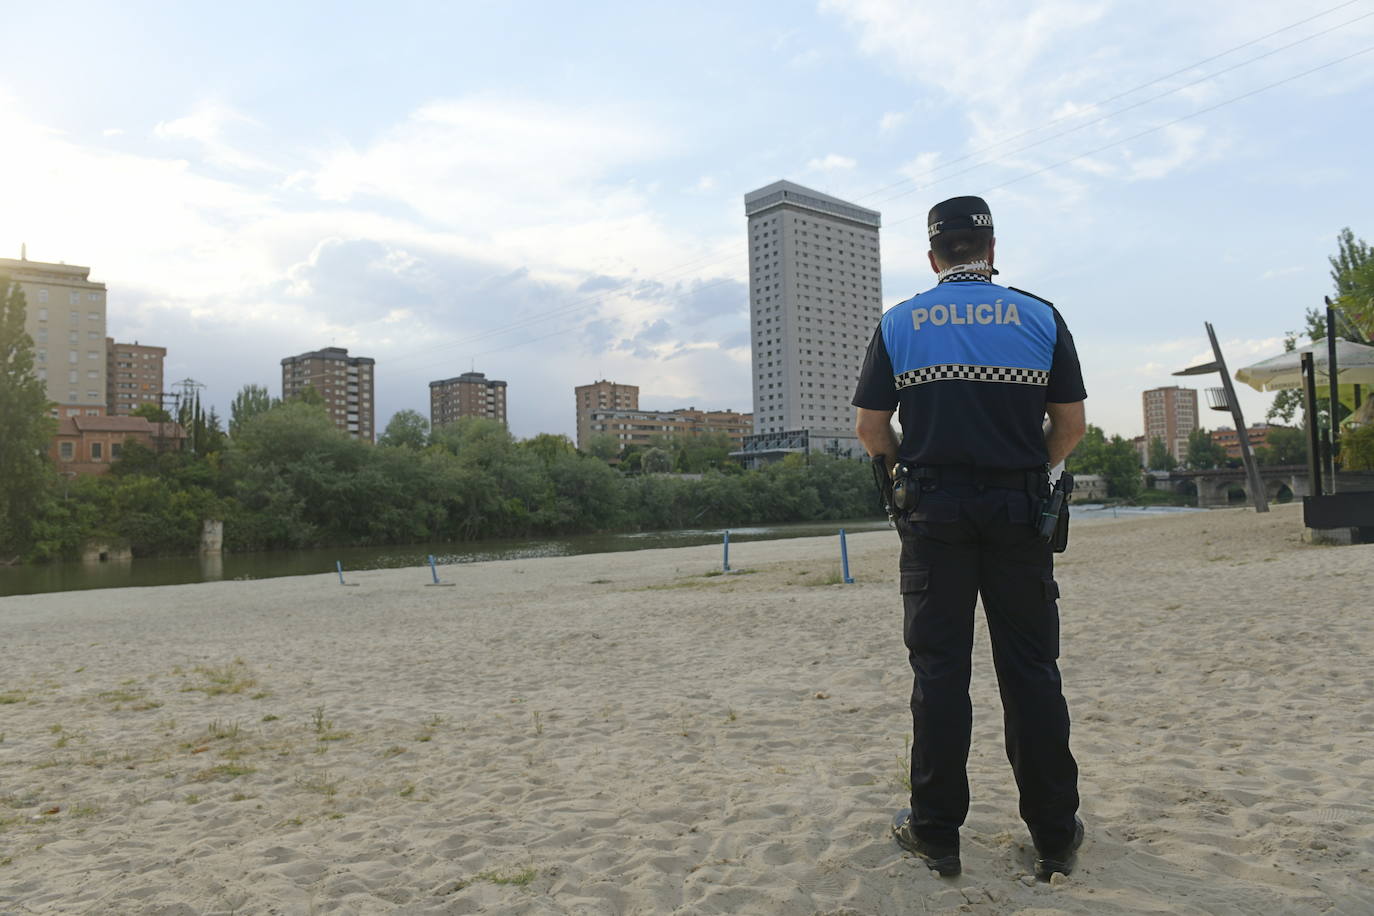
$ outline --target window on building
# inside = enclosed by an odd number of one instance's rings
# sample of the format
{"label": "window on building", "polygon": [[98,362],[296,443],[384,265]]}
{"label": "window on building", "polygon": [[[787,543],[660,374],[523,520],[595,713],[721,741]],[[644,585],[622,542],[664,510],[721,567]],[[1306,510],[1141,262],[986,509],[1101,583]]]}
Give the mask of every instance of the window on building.
{"label": "window on building", "polygon": [[91,445],[91,459],[94,461],[98,461],[103,460],[103,443],[97,442],[93,442]]}
{"label": "window on building", "polygon": [[111,443],[111,460],[120,458],[122,454],[122,443]]}
{"label": "window on building", "polygon": [[67,441],[59,443],[59,455],[61,460],[70,461],[74,459],[74,443]]}
{"label": "window on building", "polygon": [[[40,302],[48,302],[48,289],[44,287],[40,287],[37,292],[37,300]],[[42,311],[46,313],[46,310]],[[43,317],[46,318],[46,314]]]}

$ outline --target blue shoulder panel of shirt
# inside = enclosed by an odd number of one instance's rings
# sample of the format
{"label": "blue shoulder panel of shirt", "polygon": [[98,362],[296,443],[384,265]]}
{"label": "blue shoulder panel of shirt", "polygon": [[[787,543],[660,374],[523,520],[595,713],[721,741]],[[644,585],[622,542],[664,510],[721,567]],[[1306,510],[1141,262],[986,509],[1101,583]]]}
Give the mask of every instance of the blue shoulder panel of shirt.
{"label": "blue shoulder panel of shirt", "polygon": [[946,282],[901,303],[889,310],[881,319],[882,334],[894,375],[942,364],[1050,370],[1058,334],[1052,305],[1028,293],[987,282]]}

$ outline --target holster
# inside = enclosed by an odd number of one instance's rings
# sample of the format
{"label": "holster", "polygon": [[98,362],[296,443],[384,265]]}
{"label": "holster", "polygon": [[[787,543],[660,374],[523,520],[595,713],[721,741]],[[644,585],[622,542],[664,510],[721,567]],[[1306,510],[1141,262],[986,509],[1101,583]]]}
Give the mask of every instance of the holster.
{"label": "holster", "polygon": [[1062,553],[1067,549],[1070,513],[1069,506],[1074,485],[1074,479],[1071,473],[1063,472],[1047,498],[1042,499],[1036,521],[1036,526],[1040,537],[1050,545],[1053,552]]}
{"label": "holster", "polygon": [[904,515],[916,509],[919,504],[922,491],[921,480],[914,475],[911,466],[904,462],[899,462],[893,467],[892,494],[893,505],[898,512]]}

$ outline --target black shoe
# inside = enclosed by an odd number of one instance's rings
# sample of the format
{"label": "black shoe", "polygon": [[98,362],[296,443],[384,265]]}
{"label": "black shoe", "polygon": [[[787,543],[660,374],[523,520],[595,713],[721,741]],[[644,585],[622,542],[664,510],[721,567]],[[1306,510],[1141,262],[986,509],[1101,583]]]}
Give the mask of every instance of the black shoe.
{"label": "black shoe", "polygon": [[936,871],[941,877],[952,877],[961,874],[961,865],[958,846],[942,846],[930,843],[916,835],[911,823],[911,809],[902,809],[894,816],[891,828],[894,838],[901,847],[919,857],[930,869]]}
{"label": "black shoe", "polygon": [[1082,820],[1075,816],[1075,829],[1073,839],[1063,848],[1052,850],[1036,850],[1035,875],[1038,880],[1049,881],[1054,873],[1070,874],[1076,860],[1076,854],[1084,839],[1084,826]]}

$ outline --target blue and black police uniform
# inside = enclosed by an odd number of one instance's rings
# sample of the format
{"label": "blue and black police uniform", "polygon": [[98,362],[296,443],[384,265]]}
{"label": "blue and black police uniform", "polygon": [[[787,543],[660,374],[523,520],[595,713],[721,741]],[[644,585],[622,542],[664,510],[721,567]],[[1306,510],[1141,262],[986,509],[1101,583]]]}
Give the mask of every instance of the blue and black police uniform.
{"label": "blue and black police uniform", "polygon": [[[942,274],[938,285],[888,310],[871,340],[853,402],[856,407],[897,412],[902,434],[898,460],[910,466],[921,490],[917,506],[897,519],[901,537],[900,584],[904,605],[904,638],[914,675],[911,703],[914,737],[911,764],[911,829],[922,841],[955,848],[970,803],[966,768],[971,732],[970,675],[976,598],[982,594],[1004,713],[1006,748],[1020,792],[1020,810],[1038,849],[1060,848],[1072,841],[1078,804],[1076,763],[1069,749],[1070,723],[1059,674],[1058,599],[1051,548],[1034,529],[1040,499],[1048,494],[1047,450],[1043,430],[1046,402],[1073,403],[1086,398],[1078,358],[1068,328],[1052,304],[1026,292],[994,284],[974,265]],[[991,215],[945,220],[947,224],[991,227]],[[932,213],[932,237],[940,229],[936,208]]]}

